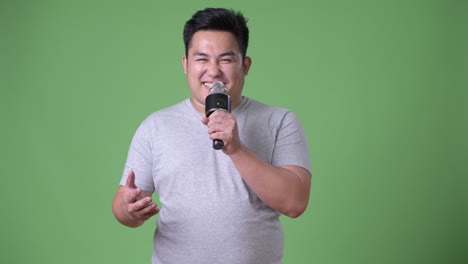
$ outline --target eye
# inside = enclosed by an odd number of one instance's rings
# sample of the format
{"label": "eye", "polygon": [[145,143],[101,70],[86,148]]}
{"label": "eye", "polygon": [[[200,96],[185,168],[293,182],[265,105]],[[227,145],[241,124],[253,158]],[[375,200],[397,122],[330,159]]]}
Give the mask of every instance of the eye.
{"label": "eye", "polygon": [[222,63],[231,63],[233,60],[229,58],[224,58],[220,60]]}
{"label": "eye", "polygon": [[205,58],[198,58],[194,61],[204,62],[209,61]]}

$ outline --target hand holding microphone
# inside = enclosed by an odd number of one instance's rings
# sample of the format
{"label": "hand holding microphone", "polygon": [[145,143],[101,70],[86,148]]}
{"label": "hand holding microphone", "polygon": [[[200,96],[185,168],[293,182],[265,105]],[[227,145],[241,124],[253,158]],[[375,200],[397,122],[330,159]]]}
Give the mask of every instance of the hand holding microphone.
{"label": "hand holding microphone", "polygon": [[[218,81],[213,83],[210,89],[210,94],[206,97],[205,102],[205,114],[207,118],[216,110],[223,110],[231,113],[231,101],[224,83]],[[222,149],[224,145],[223,141],[218,139],[213,139],[213,148],[217,150]]]}

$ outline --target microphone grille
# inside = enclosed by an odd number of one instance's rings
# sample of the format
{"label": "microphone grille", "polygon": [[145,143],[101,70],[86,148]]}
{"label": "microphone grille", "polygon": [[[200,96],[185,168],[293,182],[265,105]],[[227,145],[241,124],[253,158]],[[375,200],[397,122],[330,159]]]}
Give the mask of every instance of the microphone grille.
{"label": "microphone grille", "polygon": [[210,94],[219,93],[227,94],[227,91],[225,86],[223,82],[219,81],[217,81],[213,83],[210,88]]}

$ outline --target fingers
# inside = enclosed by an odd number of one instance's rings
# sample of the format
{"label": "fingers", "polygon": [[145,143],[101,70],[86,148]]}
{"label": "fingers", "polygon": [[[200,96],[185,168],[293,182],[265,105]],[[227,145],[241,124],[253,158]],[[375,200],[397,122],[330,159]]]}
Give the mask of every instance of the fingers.
{"label": "fingers", "polygon": [[215,133],[218,132],[230,132],[232,133],[236,127],[236,122],[235,117],[231,114],[225,111],[215,111],[209,118],[205,118],[201,121],[204,123],[208,126],[208,130],[209,134]]}
{"label": "fingers", "polygon": [[136,212],[141,210],[148,206],[152,201],[151,197],[145,197],[132,203],[128,205],[128,211],[131,212]]}
{"label": "fingers", "polygon": [[135,174],[133,170],[130,170],[126,181],[125,188],[124,198],[126,210],[129,215],[133,218],[137,220],[141,220],[145,221],[159,212],[159,209],[150,196],[145,197],[141,198],[142,190],[135,185]]}
{"label": "fingers", "polygon": [[129,214],[133,216],[135,219],[142,220],[146,220],[159,212],[159,207],[158,209],[157,204],[152,201],[151,197],[146,197],[142,199],[128,205],[127,209]]}
{"label": "fingers", "polygon": [[219,139],[223,141],[230,141],[237,133],[237,128],[236,121],[235,117],[231,114],[225,111],[215,111],[209,118],[207,125],[208,127],[208,133],[211,139]]}
{"label": "fingers", "polygon": [[124,196],[125,202],[128,204],[132,203],[138,200],[138,198],[142,192],[142,190],[138,188],[135,184],[135,175],[133,170],[130,170],[130,171],[127,178],[125,187],[126,190]]}
{"label": "fingers", "polygon": [[137,188],[135,184],[135,175],[133,171],[134,170],[130,170],[130,171],[127,178],[125,187],[126,186],[133,189]]}
{"label": "fingers", "polygon": [[207,117],[203,117],[201,120],[202,123],[206,125],[208,124],[209,120]]}
{"label": "fingers", "polygon": [[[241,143],[240,138],[238,132],[237,121],[234,115],[228,112],[224,111],[220,111],[216,110],[209,116],[207,124],[209,137],[211,139],[218,139],[224,142],[223,152],[228,155],[232,154],[241,148]],[[206,122],[206,120],[201,120],[204,121]]]}

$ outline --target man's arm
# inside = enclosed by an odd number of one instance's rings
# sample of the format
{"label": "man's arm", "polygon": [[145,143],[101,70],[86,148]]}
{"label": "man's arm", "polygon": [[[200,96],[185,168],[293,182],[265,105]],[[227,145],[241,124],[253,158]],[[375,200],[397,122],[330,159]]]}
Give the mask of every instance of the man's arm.
{"label": "man's arm", "polygon": [[294,218],[299,216],[304,212],[307,207],[310,193],[311,175],[307,169],[293,165],[278,167],[273,166],[265,161],[241,143],[239,138],[236,119],[233,115],[225,111],[216,111],[208,118],[203,118],[202,122],[208,126],[208,132],[211,139],[221,139],[224,143],[223,152],[230,157],[243,179],[253,190],[264,203],[283,214]]}
{"label": "man's arm", "polygon": [[301,215],[307,207],[309,199],[311,182],[311,175],[309,171],[299,166],[289,166],[275,167],[266,162],[243,145],[237,151],[229,155],[243,179],[250,186],[263,202],[272,208],[290,217],[295,218]]}
{"label": "man's arm", "polygon": [[135,176],[133,171],[130,171],[125,185],[119,186],[112,203],[112,208],[114,215],[119,222],[128,227],[137,227],[142,225],[147,220],[159,212],[159,209],[156,204],[151,199],[152,192],[142,190],[136,187],[135,183]]}

